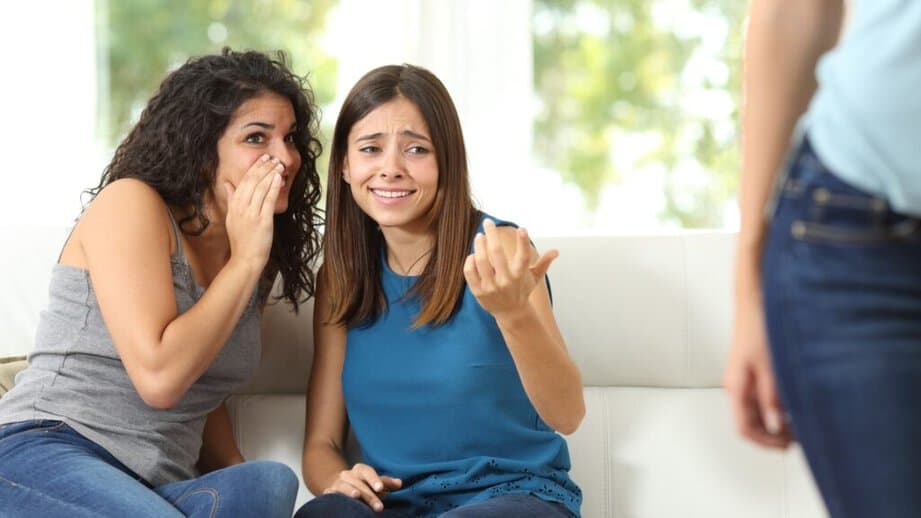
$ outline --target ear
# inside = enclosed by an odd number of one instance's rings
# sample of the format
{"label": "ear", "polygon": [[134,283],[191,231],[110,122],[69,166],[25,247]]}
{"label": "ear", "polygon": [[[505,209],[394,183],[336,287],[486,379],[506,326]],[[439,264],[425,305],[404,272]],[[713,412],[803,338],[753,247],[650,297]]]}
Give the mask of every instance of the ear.
{"label": "ear", "polygon": [[345,157],[343,161],[342,172],[342,177],[345,182],[345,183],[350,184],[350,177],[348,161],[348,157]]}

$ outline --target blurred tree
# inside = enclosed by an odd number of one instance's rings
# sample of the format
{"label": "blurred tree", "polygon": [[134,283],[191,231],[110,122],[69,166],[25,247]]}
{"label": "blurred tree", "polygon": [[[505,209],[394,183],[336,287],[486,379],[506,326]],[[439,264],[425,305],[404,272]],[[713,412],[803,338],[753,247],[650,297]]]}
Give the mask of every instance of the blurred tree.
{"label": "blurred tree", "polygon": [[[742,27],[746,4],[735,0],[533,0],[534,86],[541,108],[535,119],[535,152],[540,163],[558,171],[565,180],[578,186],[592,209],[597,207],[602,186],[622,178],[624,166],[636,170],[656,166],[665,176],[665,208],[660,218],[664,223],[684,227],[722,227],[725,203],[733,197],[738,185],[737,113],[739,104]],[[637,160],[623,161],[616,156],[638,154]]]}
{"label": "blurred tree", "polygon": [[115,146],[128,131],[167,72],[185,62],[190,56],[219,52],[224,45],[238,50],[252,49],[265,51],[286,50],[295,74],[306,76],[319,105],[329,104],[334,98],[337,73],[337,60],[325,53],[320,41],[325,32],[327,16],[338,0],[199,0],[192,2],[181,0],[96,0],[96,18],[100,75],[99,134],[109,146]]}

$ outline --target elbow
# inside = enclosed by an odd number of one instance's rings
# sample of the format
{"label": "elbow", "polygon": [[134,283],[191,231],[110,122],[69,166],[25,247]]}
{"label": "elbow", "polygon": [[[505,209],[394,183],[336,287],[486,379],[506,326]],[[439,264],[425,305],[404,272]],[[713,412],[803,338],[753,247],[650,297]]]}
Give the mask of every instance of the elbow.
{"label": "elbow", "polygon": [[181,398],[181,394],[176,394],[171,391],[163,390],[149,389],[147,390],[138,390],[139,395],[143,401],[147,406],[157,410],[171,410],[177,405]]}
{"label": "elbow", "polygon": [[[183,370],[177,369],[175,362],[165,361],[164,355],[159,353],[157,344],[141,343],[129,348],[124,347],[120,350],[122,361],[130,381],[141,400],[149,407],[158,410],[171,410],[181,401],[192,382],[183,379]],[[121,351],[133,351],[132,355]]]}
{"label": "elbow", "polygon": [[585,413],[584,403],[577,408],[573,410],[562,420],[554,426],[555,431],[567,436],[575,432],[579,427],[584,419]]}
{"label": "elbow", "polygon": [[139,380],[133,380],[136,391],[143,402],[149,407],[158,410],[171,410],[178,404],[185,394],[185,388],[179,387],[176,383],[172,383],[165,379],[165,376],[154,373],[148,373]]}
{"label": "elbow", "polygon": [[580,389],[578,396],[572,402],[567,405],[568,407],[565,412],[559,412],[550,419],[545,419],[546,424],[558,433],[569,436],[579,428],[584,418],[585,412],[584,398]]}

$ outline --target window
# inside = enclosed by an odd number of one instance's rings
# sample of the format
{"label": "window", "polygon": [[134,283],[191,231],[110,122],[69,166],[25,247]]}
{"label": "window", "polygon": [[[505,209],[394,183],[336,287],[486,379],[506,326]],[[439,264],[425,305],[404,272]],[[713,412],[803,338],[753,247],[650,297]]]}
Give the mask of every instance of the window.
{"label": "window", "polygon": [[589,228],[632,231],[661,228],[735,227],[736,223],[735,193],[738,187],[739,159],[737,115],[739,105],[742,23],[747,3],[729,0],[534,0],[532,18],[534,65],[534,86],[538,107],[534,122],[534,152],[537,163],[559,173],[567,185],[576,187],[583,206],[582,220],[571,224]]}
{"label": "window", "polygon": [[226,45],[236,50],[255,49],[267,51],[284,49],[288,55],[294,72],[302,76],[306,75],[320,106],[330,103],[335,95],[338,62],[325,45],[327,19],[337,0],[312,0],[308,2],[294,2],[281,0],[173,2],[169,5],[156,1],[97,0],[96,9],[99,91],[99,117],[97,134],[110,146],[116,146],[131,127],[165,75],[192,56],[218,52]]}
{"label": "window", "polygon": [[[221,47],[287,50],[296,74],[307,75],[322,111],[322,139],[326,145],[342,99],[361,74],[379,65],[408,62],[427,67],[443,80],[455,100],[464,129],[474,195],[483,209],[528,226],[533,234],[653,232],[665,229],[736,227],[739,158],[737,116],[739,104],[743,20],[747,3],[734,0],[393,0],[382,2],[363,0],[205,0],[198,2],[135,0],[97,0],[93,2],[17,3],[2,34],[10,48],[29,48],[29,53],[11,53],[9,67],[22,79],[4,83],[3,112],[19,123],[3,141],[16,145],[8,171],[41,171],[40,190],[34,175],[15,174],[1,209],[10,221],[29,209],[35,223],[62,225],[78,216],[80,191],[95,184],[114,149],[167,72],[193,55],[219,51]],[[39,19],[46,32],[29,30]],[[326,152],[319,167],[325,172]],[[55,163],[41,159],[53,155]]]}

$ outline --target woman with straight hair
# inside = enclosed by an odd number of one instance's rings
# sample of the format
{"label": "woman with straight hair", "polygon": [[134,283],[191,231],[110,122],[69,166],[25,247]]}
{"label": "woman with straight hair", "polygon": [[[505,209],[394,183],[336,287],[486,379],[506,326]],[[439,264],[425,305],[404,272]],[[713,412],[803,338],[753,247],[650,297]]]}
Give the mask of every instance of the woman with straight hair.
{"label": "woman with straight hair", "polygon": [[[582,492],[569,477],[570,459],[563,435],[574,432],[585,414],[581,378],[553,317],[545,274],[557,254],[554,250],[539,257],[525,230],[477,211],[471,200],[463,136],[454,104],[442,83],[426,69],[407,65],[379,67],[365,75],[348,94],[335,127],[328,178],[327,223],[314,317],[315,355],[309,386],[303,464],[304,479],[316,497],[297,512],[297,518],[327,516],[578,517]],[[360,443],[363,461],[350,466],[343,454],[348,425]]]}
{"label": "woman with straight hair", "polygon": [[52,273],[48,308],[42,313],[28,367],[18,375],[15,387],[0,400],[0,516],[59,517],[129,516],[134,517],[291,517],[298,485],[296,474],[281,462],[245,462],[234,441],[224,399],[252,375],[260,360],[260,312],[278,275],[281,279],[281,298],[295,307],[314,291],[312,267],[319,243],[317,205],[319,197],[317,115],[310,90],[287,68],[284,55],[225,51],[192,59],[167,76],[112,159],[65,244]]}

